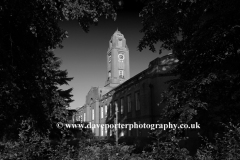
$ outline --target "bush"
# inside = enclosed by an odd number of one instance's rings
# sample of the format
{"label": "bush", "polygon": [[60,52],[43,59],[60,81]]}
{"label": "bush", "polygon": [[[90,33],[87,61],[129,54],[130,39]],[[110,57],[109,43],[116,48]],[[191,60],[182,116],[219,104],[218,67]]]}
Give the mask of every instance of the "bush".
{"label": "bush", "polygon": [[218,134],[216,134],[215,141],[214,143],[209,143],[207,139],[204,139],[205,143],[198,151],[196,156],[196,160],[204,160],[202,159],[211,160],[218,160],[222,159],[235,160],[239,160],[240,158],[240,133],[239,124],[235,125],[231,123],[228,124],[230,125],[224,125],[227,131],[224,132],[223,136],[221,136]]}
{"label": "bush", "polygon": [[34,131],[30,137],[26,136],[27,135],[22,132],[20,132],[18,141],[15,141],[1,142],[2,149],[0,155],[0,159],[3,160],[32,160],[36,160],[41,159],[45,160],[60,159],[70,159],[71,152],[73,152],[73,148],[66,144],[68,143],[63,142],[57,145],[51,145],[51,141],[46,137],[42,137],[35,133]]}
{"label": "bush", "polygon": [[219,160],[223,159],[236,160],[240,159],[240,128],[230,123],[230,125],[226,126],[227,131],[221,136],[218,133],[215,138],[215,142],[209,142],[205,137],[203,146],[198,149],[197,153],[194,157],[189,155],[188,150],[179,147],[179,139],[172,136],[164,141],[156,138],[155,144],[149,146],[148,150],[138,154],[133,153],[135,147],[130,145],[120,144],[116,146],[105,142],[94,139],[89,140],[83,137],[80,139],[70,139],[64,138],[59,141],[54,143],[45,136],[41,136],[34,131],[30,134],[26,131],[22,131],[20,132],[18,141],[4,141],[0,143],[0,160],[70,160],[138,160],[143,160],[147,159],[154,160]]}

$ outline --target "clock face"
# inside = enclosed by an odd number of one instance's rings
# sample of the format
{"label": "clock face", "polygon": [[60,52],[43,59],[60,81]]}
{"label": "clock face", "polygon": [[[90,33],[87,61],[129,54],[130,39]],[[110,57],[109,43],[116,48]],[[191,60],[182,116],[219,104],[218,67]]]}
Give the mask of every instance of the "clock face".
{"label": "clock face", "polygon": [[119,54],[118,56],[119,60],[122,60],[120,61],[124,60],[124,55],[123,54]]}

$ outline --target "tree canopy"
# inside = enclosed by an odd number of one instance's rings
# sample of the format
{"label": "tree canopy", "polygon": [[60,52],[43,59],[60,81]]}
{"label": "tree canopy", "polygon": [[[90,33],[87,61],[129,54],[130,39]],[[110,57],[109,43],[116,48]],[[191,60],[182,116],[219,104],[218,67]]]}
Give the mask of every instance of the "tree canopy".
{"label": "tree canopy", "polygon": [[235,123],[239,123],[240,105],[240,37],[240,12],[239,8],[240,4],[240,0],[162,0],[156,1],[146,1],[146,5],[140,13],[142,20],[143,27],[141,31],[144,35],[140,42],[138,47],[140,51],[147,47],[152,51],[156,51],[155,44],[161,42],[159,53],[165,49],[172,50],[179,62],[178,66],[173,69],[172,73],[178,77],[169,82],[169,89],[165,96],[167,102],[167,106],[164,115],[167,119],[177,123],[185,123],[194,119],[199,121],[206,130],[213,130],[219,128],[219,122],[227,122],[231,121]]}
{"label": "tree canopy", "polygon": [[53,53],[53,49],[60,47],[63,39],[67,37],[67,32],[61,29],[58,25],[59,21],[73,19],[77,20],[84,31],[88,32],[90,24],[96,24],[100,16],[116,18],[115,5],[116,1],[104,0],[84,0],[80,1],[76,0],[37,0],[31,1],[21,0],[4,0],[0,2],[0,67],[0,121],[1,133],[0,137],[11,138],[16,138],[20,128],[34,130],[40,133],[47,133],[57,121],[66,121],[66,108],[72,100],[71,89],[65,90],[59,90],[59,85],[66,85],[72,78],[67,77],[67,71],[63,71],[59,69],[61,62]]}

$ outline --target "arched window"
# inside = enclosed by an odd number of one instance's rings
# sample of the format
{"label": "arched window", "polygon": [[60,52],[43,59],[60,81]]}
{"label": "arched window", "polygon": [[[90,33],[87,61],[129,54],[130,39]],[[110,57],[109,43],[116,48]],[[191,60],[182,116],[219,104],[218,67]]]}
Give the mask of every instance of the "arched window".
{"label": "arched window", "polygon": [[118,39],[118,47],[122,47],[122,41],[123,43],[122,39]]}

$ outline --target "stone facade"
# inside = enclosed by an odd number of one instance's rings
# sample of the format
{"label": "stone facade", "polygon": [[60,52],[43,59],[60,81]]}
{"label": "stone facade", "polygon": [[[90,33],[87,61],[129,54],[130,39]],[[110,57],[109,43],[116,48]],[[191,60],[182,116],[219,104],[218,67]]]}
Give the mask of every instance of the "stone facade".
{"label": "stone facade", "polygon": [[[117,123],[126,124],[131,124],[135,123],[140,124],[146,123],[147,124],[155,124],[159,118],[161,111],[165,105],[161,103],[161,93],[167,89],[167,85],[166,82],[174,77],[170,75],[169,70],[177,64],[178,60],[171,54],[156,59],[150,62],[148,68],[131,78],[130,79],[129,53],[124,36],[117,30],[113,35],[109,43],[109,48],[107,54],[107,79],[104,87],[92,87],[86,97],[86,102],[84,106],[78,109],[78,116],[81,117],[82,121],[89,122],[92,124],[116,124],[116,107],[118,110],[118,116]],[[119,137],[147,137],[149,130],[147,129],[119,129],[118,132]],[[103,128],[96,128],[92,130],[96,136],[105,137],[110,137],[116,134],[115,130]],[[119,39],[122,41],[119,45]]]}
{"label": "stone facade", "polygon": [[[172,55],[168,55],[161,58],[158,58],[149,63],[149,68],[148,68],[125,82],[118,86],[113,89],[104,95],[99,100],[99,107],[107,108],[107,112],[104,112],[104,116],[100,117],[100,123],[104,123],[111,124],[116,123],[116,116],[115,114],[116,110],[116,106],[118,109],[118,123],[125,124],[135,124],[133,123],[142,124],[144,123],[149,124],[155,124],[159,118],[161,111],[165,105],[161,103],[161,93],[167,89],[167,85],[168,84],[164,83],[173,78],[169,73],[169,69],[175,65],[176,65],[177,61]],[[147,137],[149,130],[147,129],[126,129],[118,131],[119,136],[136,137]],[[110,136],[116,132],[109,130],[107,134],[98,135],[105,136]],[[165,65],[163,61],[168,61]]]}

